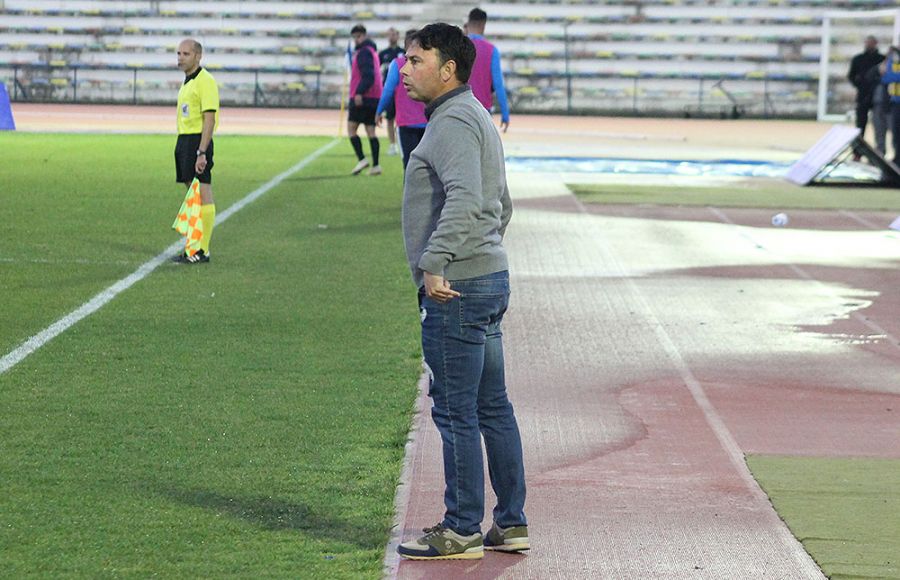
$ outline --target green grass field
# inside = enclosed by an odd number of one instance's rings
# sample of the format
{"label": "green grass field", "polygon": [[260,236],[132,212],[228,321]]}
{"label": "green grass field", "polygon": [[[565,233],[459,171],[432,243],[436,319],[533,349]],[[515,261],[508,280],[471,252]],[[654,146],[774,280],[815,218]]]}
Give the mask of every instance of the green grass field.
{"label": "green grass field", "polygon": [[[261,577],[378,578],[380,574],[419,369],[418,316],[399,231],[400,163],[386,163],[382,178],[348,177],[353,155],[338,146],[215,230],[211,264],[202,266],[165,265],[0,377],[0,471],[2,478],[0,542],[3,576],[90,577]],[[4,354],[165,248],[177,238],[169,228],[184,192],[174,181],[171,137],[155,136],[0,134],[3,220],[6,228],[0,244],[0,344]],[[329,141],[321,139],[228,137],[217,140],[214,184],[219,212]]]}
{"label": "green grass field", "polygon": [[748,465],[793,533],[827,574],[833,579],[900,578],[900,497],[897,492],[900,487],[900,461],[882,459],[749,456]]}

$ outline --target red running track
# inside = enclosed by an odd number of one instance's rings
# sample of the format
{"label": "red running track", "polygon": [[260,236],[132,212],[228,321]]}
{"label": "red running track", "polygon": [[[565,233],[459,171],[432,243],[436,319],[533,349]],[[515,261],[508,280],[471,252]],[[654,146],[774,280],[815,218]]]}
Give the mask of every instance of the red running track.
{"label": "red running track", "polygon": [[[594,206],[587,209],[566,193],[546,195],[538,178],[511,181],[517,212],[508,237],[514,297],[505,327],[509,388],[520,420],[526,452],[532,549],[527,555],[488,554],[479,562],[402,562],[392,571],[400,578],[820,578],[821,572],[782,523],[744,465],[743,453],[887,457],[900,457],[900,319],[895,315],[900,309],[900,236],[870,226],[889,223],[894,216],[878,213],[792,212],[792,221],[803,228],[772,229],[768,211]],[[403,538],[409,538],[440,520],[442,481],[439,439],[427,413],[421,413],[409,457],[409,483],[401,505]]]}

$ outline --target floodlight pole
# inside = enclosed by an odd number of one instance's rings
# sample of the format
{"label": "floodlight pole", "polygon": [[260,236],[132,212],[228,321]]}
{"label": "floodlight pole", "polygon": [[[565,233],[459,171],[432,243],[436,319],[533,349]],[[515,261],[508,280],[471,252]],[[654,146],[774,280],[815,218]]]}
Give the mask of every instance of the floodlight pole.
{"label": "floodlight pole", "polygon": [[831,24],[831,15],[825,14],[823,21],[823,25],[821,37],[819,83],[817,113],[817,121],[824,121],[827,114],[827,95],[829,75]]}
{"label": "floodlight pole", "polygon": [[894,27],[893,32],[893,36],[892,40],[893,42],[893,46],[900,46],[900,9],[898,9],[895,14]]}
{"label": "floodlight pole", "polygon": [[567,86],[567,113],[572,114],[572,80],[570,70],[569,36],[568,32],[568,28],[572,21],[566,21],[563,26],[564,28],[564,48],[565,70]]}

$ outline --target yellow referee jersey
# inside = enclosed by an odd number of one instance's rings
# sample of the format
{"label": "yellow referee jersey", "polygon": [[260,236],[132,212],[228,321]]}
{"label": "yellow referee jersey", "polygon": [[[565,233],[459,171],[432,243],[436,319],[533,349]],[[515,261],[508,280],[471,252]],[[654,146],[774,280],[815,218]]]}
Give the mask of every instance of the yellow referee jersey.
{"label": "yellow referee jersey", "polygon": [[178,94],[178,109],[177,122],[178,134],[198,134],[202,132],[203,118],[203,112],[215,111],[215,129],[218,125],[219,113],[219,97],[217,84],[212,75],[205,69],[201,67],[193,74],[187,77]]}

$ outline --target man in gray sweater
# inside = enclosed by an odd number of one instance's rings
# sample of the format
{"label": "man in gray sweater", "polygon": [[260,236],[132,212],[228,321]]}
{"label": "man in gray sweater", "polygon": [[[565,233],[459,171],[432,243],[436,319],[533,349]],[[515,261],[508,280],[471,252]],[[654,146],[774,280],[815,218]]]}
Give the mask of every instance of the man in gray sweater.
{"label": "man in gray sweater", "polygon": [[[431,378],[432,417],[442,437],[445,484],[445,516],[438,525],[424,530],[426,535],[398,546],[398,552],[405,558],[422,560],[478,559],[486,549],[514,552],[529,549],[524,503],[525,487],[521,440],[513,409],[506,395],[501,324],[509,299],[508,261],[502,241],[512,210],[506,179],[502,143],[489,115],[466,84],[475,59],[475,47],[458,27],[440,23],[424,27],[411,39],[401,77],[410,97],[425,102],[428,125],[422,140],[411,155],[404,178],[403,229],[412,276],[420,292],[423,355]],[[497,497],[492,528],[482,537],[481,526],[484,514],[483,436],[491,483]]]}

